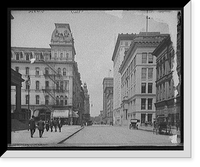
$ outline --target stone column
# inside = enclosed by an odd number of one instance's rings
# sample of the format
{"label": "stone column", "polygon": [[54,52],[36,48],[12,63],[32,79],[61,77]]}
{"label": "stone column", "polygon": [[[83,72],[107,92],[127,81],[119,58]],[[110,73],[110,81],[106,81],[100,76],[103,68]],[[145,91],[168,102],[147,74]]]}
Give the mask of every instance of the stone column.
{"label": "stone column", "polygon": [[17,85],[16,88],[16,112],[19,112],[17,113],[21,112],[21,85]]}

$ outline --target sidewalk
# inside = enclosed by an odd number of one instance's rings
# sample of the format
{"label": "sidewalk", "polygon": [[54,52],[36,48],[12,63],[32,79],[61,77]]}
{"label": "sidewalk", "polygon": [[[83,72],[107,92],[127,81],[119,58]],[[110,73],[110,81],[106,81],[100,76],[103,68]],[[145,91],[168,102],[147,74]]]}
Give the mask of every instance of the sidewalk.
{"label": "sidewalk", "polygon": [[[152,132],[153,132],[153,126],[139,126],[138,129],[141,130]],[[171,131],[172,131],[172,135],[178,134],[177,135],[177,137],[180,137],[180,131],[177,131],[176,128],[172,128]]]}
{"label": "sidewalk", "polygon": [[33,136],[33,138],[31,138],[30,133],[30,131],[26,130],[17,131],[13,132],[11,132],[11,146],[18,145],[48,145],[57,144],[63,141],[69,137],[76,133],[82,129],[83,129],[83,127],[74,125],[72,126],[64,125],[60,133],[58,129],[57,128],[57,132],[53,131],[52,133],[50,130],[48,132],[45,130],[41,139],[39,136],[39,132],[37,128]]}

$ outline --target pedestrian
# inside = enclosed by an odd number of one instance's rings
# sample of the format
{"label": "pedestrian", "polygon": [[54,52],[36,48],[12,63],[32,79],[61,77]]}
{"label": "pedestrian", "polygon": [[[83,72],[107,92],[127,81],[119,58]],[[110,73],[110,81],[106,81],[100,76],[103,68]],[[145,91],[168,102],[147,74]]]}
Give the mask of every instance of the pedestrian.
{"label": "pedestrian", "polygon": [[53,123],[54,129],[55,127],[55,132],[57,132],[57,120],[58,119],[54,118]]}
{"label": "pedestrian", "polygon": [[46,131],[50,130],[49,129],[49,121],[48,119],[45,123]]}
{"label": "pedestrian", "polygon": [[53,130],[53,119],[51,119],[49,125],[50,125],[51,133]]}
{"label": "pedestrian", "polygon": [[62,122],[60,118],[58,120],[58,124],[59,132],[61,132],[62,124]]}
{"label": "pedestrian", "polygon": [[34,116],[32,116],[32,117],[29,121],[29,127],[31,135],[31,139],[32,138],[35,131],[35,127],[36,128]]}
{"label": "pedestrian", "polygon": [[45,125],[44,121],[40,118],[40,121],[39,119],[37,126],[38,124],[39,136],[41,138],[44,132],[44,129]]}

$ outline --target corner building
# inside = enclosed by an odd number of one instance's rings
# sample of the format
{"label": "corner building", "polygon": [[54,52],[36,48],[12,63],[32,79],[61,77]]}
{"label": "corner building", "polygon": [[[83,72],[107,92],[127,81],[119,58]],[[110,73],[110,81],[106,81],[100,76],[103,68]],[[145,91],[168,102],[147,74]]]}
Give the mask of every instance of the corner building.
{"label": "corner building", "polygon": [[[78,66],[74,59],[76,54],[74,46],[74,39],[73,39],[69,24],[65,24],[55,23],[55,28],[52,34],[51,39],[50,48],[39,48],[17,47],[11,47],[11,68],[22,74],[22,78],[27,81],[29,76],[30,78],[30,85],[27,85],[27,82],[22,83],[22,108],[27,108],[28,104],[32,113],[36,117],[40,116],[44,119],[49,119],[53,117],[60,117],[68,120],[68,123],[75,124],[79,123],[79,116],[83,107],[81,107],[82,98],[80,97],[81,91],[81,84],[80,74],[78,71]],[[13,88],[11,88],[12,100],[11,98],[12,109],[11,113],[15,111],[14,98],[16,90]],[[30,60],[34,58],[36,60],[32,64]]]}
{"label": "corner building", "polygon": [[151,54],[154,50],[159,44],[167,34],[161,34],[158,32],[141,32],[138,34],[136,34],[128,50],[125,54],[124,59],[120,67],[119,71],[121,75],[121,104],[123,112],[122,119],[122,124],[127,126],[130,122],[130,119],[139,119],[142,126],[146,122],[151,123],[153,122],[153,118],[155,118],[155,108],[154,104],[156,101],[156,87],[155,83],[156,79],[156,58]]}
{"label": "corner building", "polygon": [[126,51],[128,50],[131,43],[135,35],[136,34],[118,34],[118,36],[114,50],[112,57],[113,65],[113,124],[116,125],[122,125],[122,121],[123,113],[121,105],[121,74],[119,73],[119,69],[124,57]]}

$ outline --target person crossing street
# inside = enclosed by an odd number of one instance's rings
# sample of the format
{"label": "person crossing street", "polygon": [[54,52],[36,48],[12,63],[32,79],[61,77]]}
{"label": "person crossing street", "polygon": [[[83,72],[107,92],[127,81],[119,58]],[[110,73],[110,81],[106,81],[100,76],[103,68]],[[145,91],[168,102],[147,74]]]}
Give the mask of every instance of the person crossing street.
{"label": "person crossing street", "polygon": [[62,122],[60,118],[58,120],[58,124],[59,132],[61,132],[62,124]]}
{"label": "person crossing street", "polygon": [[40,118],[40,120],[39,120],[37,125],[38,125],[39,135],[40,139],[42,136],[44,131],[44,127],[45,125],[44,121]]}
{"label": "person crossing street", "polygon": [[36,125],[35,124],[34,116],[32,116],[32,117],[29,121],[29,127],[31,135],[31,138],[33,138],[33,135],[35,132]]}

